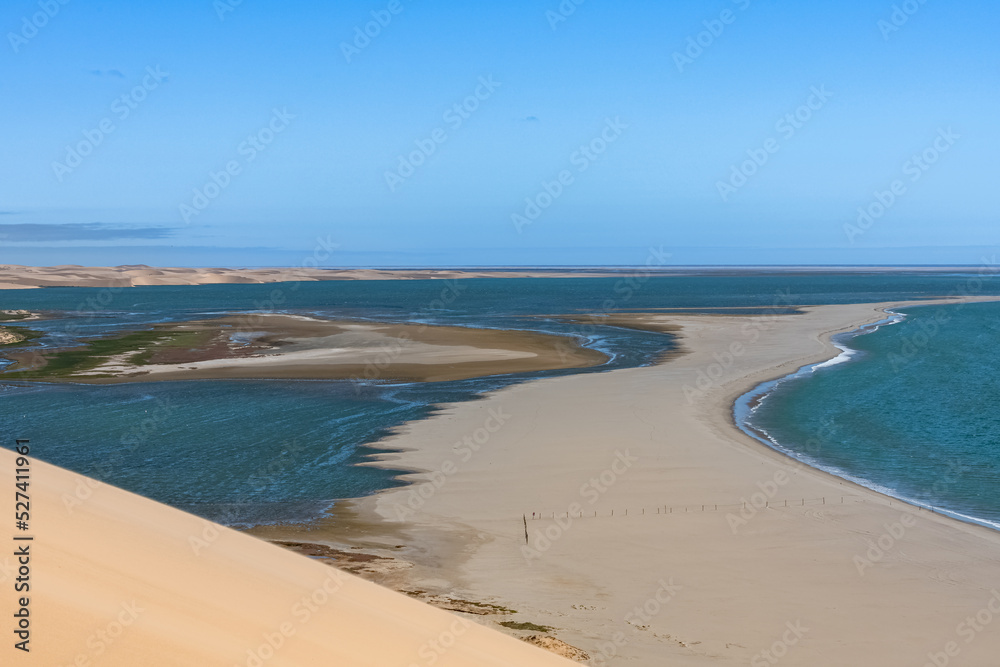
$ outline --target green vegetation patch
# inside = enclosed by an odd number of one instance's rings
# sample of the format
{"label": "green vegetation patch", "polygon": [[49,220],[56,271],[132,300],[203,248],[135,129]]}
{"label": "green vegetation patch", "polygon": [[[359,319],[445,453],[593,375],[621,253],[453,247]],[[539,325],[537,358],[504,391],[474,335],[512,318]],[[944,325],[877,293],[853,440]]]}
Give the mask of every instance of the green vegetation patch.
{"label": "green vegetation patch", "polygon": [[181,349],[196,349],[204,346],[210,342],[213,336],[213,332],[201,330],[202,331],[174,331],[148,332],[158,334],[162,336],[155,341],[148,344],[149,346],[129,358],[129,362],[138,366],[147,365],[154,362],[154,357],[157,352],[166,348]]}
{"label": "green vegetation patch", "polygon": [[183,332],[156,330],[134,332],[110,338],[92,340],[79,347],[53,352],[45,355],[47,363],[41,368],[22,371],[12,371],[18,378],[33,379],[52,379],[65,378],[94,369],[115,356],[133,354],[126,358],[128,363],[139,366],[149,363],[157,348],[172,347],[194,347],[203,343],[210,334],[204,331]]}
{"label": "green vegetation patch", "polygon": [[501,614],[511,614],[516,613],[516,611],[502,606],[490,603],[486,603],[471,601],[464,601],[469,605],[480,608],[490,610],[494,613]]}
{"label": "green vegetation patch", "polygon": [[498,623],[502,626],[511,629],[538,632],[551,632],[554,628],[547,626],[543,626],[528,622],[523,622],[506,621]]}

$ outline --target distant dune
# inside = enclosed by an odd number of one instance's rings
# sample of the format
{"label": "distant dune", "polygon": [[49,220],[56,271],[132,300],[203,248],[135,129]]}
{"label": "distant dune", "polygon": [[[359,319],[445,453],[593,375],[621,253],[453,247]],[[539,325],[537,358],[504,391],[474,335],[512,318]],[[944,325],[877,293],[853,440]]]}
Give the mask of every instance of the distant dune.
{"label": "distant dune", "polygon": [[42,267],[0,265],[0,289],[17,289],[72,286],[87,287],[120,287],[154,285],[245,284],[346,280],[417,280],[424,279],[613,277],[641,272],[645,275],[726,275],[756,273],[821,273],[862,274],[903,272],[940,273],[969,271],[971,267],[951,266],[762,266],[731,267],[658,265],[638,267],[532,268],[525,267],[469,269],[355,269],[284,267],[260,268],[175,268],[126,265],[111,267],[85,267],[77,265]]}
{"label": "distant dune", "polygon": [[71,265],[48,267],[36,267],[12,265],[0,265],[0,289],[18,289],[73,286],[82,287],[120,287],[158,285],[241,284],[253,284],[283,282],[304,282],[338,280],[437,279],[454,279],[484,277],[578,277],[608,275],[598,272],[542,271],[534,270],[415,270],[284,268],[160,268],[141,265],[128,265],[113,267],[86,267]]}

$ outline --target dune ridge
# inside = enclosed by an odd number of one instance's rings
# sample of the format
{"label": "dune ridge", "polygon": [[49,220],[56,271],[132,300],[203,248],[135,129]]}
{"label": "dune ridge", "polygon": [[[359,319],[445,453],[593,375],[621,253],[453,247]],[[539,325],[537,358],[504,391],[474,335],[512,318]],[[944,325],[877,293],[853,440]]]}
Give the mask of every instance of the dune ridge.
{"label": "dune ridge", "polygon": [[[133,494],[31,458],[31,529],[30,556],[30,653],[14,649],[15,602],[11,585],[18,567],[11,555],[0,558],[2,641],[0,664],[57,667],[108,665],[127,667],[170,665],[241,667],[328,665],[420,667],[426,665],[559,666],[572,662],[473,622],[470,616],[448,613],[287,550]],[[0,488],[13,489],[14,452],[0,449]],[[5,552],[12,553],[12,530],[4,529]]]}

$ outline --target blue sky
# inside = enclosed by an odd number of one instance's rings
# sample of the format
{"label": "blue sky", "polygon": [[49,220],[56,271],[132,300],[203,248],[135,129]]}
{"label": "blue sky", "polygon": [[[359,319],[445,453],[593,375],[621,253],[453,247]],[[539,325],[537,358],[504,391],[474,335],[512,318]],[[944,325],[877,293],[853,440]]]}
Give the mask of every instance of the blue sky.
{"label": "blue sky", "polygon": [[0,117],[5,131],[0,169],[0,262],[34,264],[297,265],[321,244],[336,244],[329,266],[642,264],[652,248],[667,248],[676,264],[975,263],[996,250],[996,155],[1000,154],[1000,9],[992,2],[833,0],[799,3],[756,0],[628,2],[549,0],[478,3],[436,1],[174,0],[170,2],[9,0],[0,8]]}

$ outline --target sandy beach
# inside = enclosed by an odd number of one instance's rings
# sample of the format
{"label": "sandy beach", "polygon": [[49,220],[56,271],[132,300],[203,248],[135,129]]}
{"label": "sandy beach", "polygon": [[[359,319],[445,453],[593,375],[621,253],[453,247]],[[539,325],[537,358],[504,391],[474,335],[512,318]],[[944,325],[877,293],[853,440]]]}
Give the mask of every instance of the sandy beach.
{"label": "sandy beach", "polygon": [[[518,612],[516,619],[552,627],[554,636],[589,653],[593,664],[664,665],[922,665],[942,654],[955,664],[990,665],[1000,650],[1000,625],[983,624],[1000,610],[1000,533],[926,512],[796,463],[739,432],[732,423],[733,400],[757,384],[838,354],[828,335],[882,319],[887,304],[813,306],[800,315],[760,317],[643,315],[641,325],[680,326],[684,354],[653,367],[544,380],[505,389],[481,401],[446,407],[436,418],[411,424],[381,445],[403,451],[381,455],[385,464],[426,471],[409,477],[416,485],[351,503],[357,519],[298,535],[313,542],[350,543],[350,537],[370,548],[388,539],[404,541],[412,568],[405,571],[405,585],[428,591],[452,591],[471,599],[490,599]],[[521,515],[527,515],[528,545]]]}

